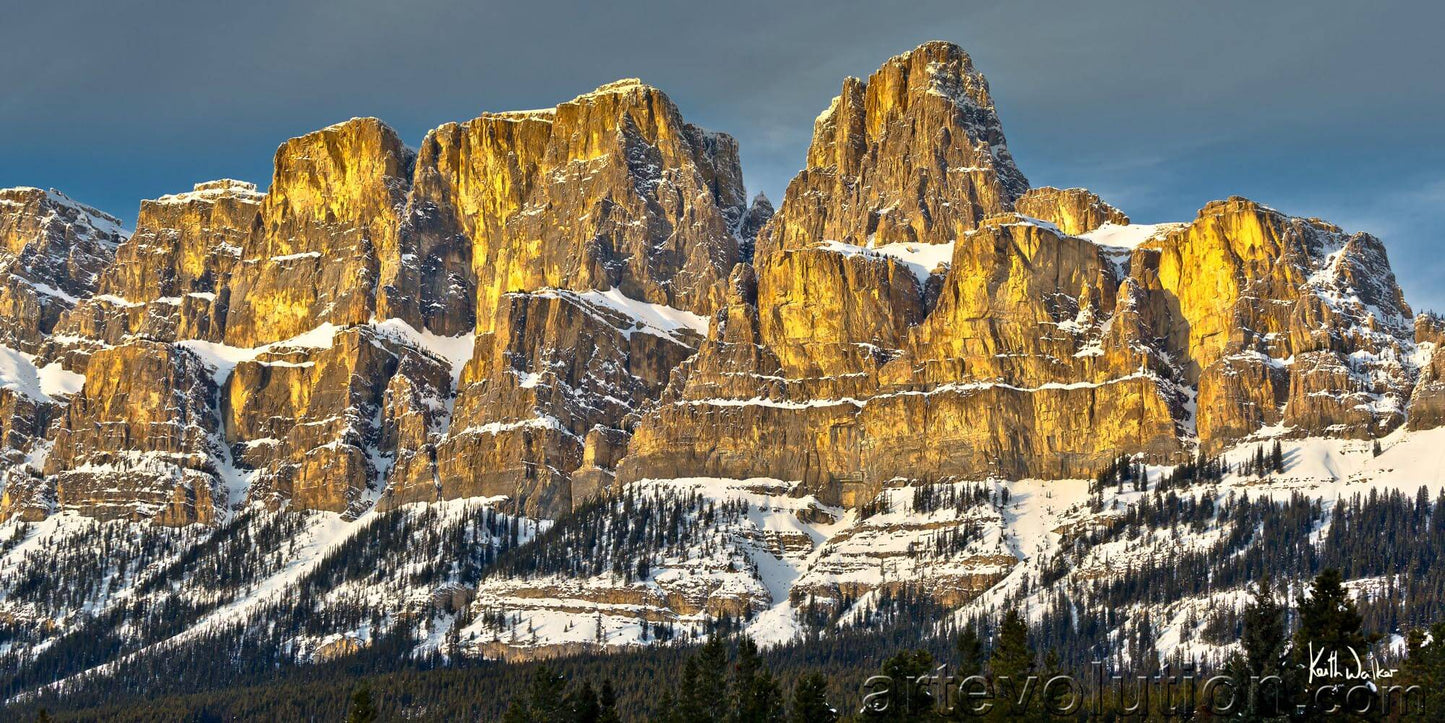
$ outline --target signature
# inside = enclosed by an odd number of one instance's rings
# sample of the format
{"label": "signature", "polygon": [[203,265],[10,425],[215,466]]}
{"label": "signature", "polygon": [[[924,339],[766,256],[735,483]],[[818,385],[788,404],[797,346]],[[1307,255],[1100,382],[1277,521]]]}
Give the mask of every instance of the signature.
{"label": "signature", "polygon": [[1376,659],[1371,655],[1368,667],[1353,647],[1347,646],[1343,649],[1348,652],[1353,661],[1348,661],[1341,667],[1340,650],[1325,648],[1316,651],[1313,642],[1309,642],[1309,682],[1313,683],[1317,679],[1374,680],[1393,678],[1397,671],[1393,669],[1382,669]]}

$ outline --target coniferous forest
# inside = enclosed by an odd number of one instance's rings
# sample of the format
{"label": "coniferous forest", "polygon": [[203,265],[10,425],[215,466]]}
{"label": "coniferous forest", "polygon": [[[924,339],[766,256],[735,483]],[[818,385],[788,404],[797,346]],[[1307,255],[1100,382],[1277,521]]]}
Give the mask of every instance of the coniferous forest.
{"label": "coniferous forest", "polygon": [[[747,514],[745,506],[713,506],[696,497],[625,497],[584,506],[540,533],[482,506],[443,521],[394,513],[376,517],[367,544],[342,544],[300,582],[297,601],[264,610],[261,624],[218,626],[162,655],[137,655],[100,676],[76,678],[61,696],[51,692],[12,703],[6,719],[26,720],[44,713],[54,720],[304,720],[365,719],[558,721],[577,720],[702,721],[923,720],[951,704],[937,685],[895,687],[882,710],[869,676],[882,675],[898,681],[930,675],[941,664],[959,680],[977,674],[988,683],[1064,673],[1086,677],[1098,665],[1108,674],[1180,675],[1190,670],[1242,681],[1277,674],[1287,695],[1304,695],[1310,645],[1363,651],[1398,673],[1397,685],[1419,685],[1426,710],[1434,710],[1445,671],[1445,564],[1445,498],[1374,491],[1337,500],[1321,535],[1322,503],[1299,495],[1281,502],[1241,495],[1182,495],[1178,480],[1143,494],[1113,521],[1076,535],[1031,583],[990,612],[962,619],[923,592],[906,588],[880,595],[850,621],[820,614],[803,639],[761,650],[740,631],[742,621],[719,620],[704,638],[663,640],[651,649],[511,664],[435,654],[415,656],[420,620],[396,620],[363,649],[322,662],[297,660],[277,631],[354,626],[375,614],[362,599],[324,606],[324,615],[302,616],[295,611],[315,606],[307,590],[385,574],[386,560],[408,559],[407,569],[428,580],[438,559],[463,561],[445,568],[471,581],[489,575],[531,575],[609,558],[564,555],[567,550],[610,550],[633,563],[611,573],[637,576],[636,564],[683,541],[680,520],[692,513],[718,519]],[[1216,526],[1228,519],[1213,545],[1168,559],[1146,560],[1117,576],[1055,589],[1043,609],[1020,609],[1029,591],[1057,579],[1091,547],[1167,531]],[[300,517],[284,513],[259,526],[227,527],[177,559],[149,586],[207,565],[218,584],[268,563],[267,552]],[[1158,657],[1150,605],[1237,588],[1249,594],[1239,607],[1220,606],[1204,614],[1197,627],[1214,644],[1240,643],[1226,657]],[[6,690],[13,691],[124,647],[124,641],[105,636],[71,635],[28,659],[12,651],[6,660]],[[916,507],[968,509],[988,502],[986,492],[919,487],[912,493]],[[59,605],[83,604],[83,590],[23,580],[12,588]],[[198,614],[193,608],[147,610],[135,619],[165,631]],[[76,586],[99,584],[82,555],[67,558],[68,579]],[[1077,605],[1107,612],[1100,616],[1069,615]],[[159,532],[146,544],[161,549],[169,538]],[[413,550],[409,555],[383,555],[387,547]],[[1375,580],[1369,588],[1344,584],[1352,580]]]}

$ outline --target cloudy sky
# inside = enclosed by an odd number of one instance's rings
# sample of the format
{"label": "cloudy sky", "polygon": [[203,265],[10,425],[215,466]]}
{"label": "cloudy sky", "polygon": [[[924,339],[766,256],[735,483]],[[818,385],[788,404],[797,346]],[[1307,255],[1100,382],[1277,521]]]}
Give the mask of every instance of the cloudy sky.
{"label": "cloudy sky", "polygon": [[848,75],[866,76],[887,57],[934,38],[965,46],[988,77],[1015,157],[1034,185],[1090,186],[1141,222],[1188,220],[1205,201],[1241,193],[1294,214],[1320,216],[1383,237],[1413,305],[1445,310],[1445,145],[1436,135],[1445,124],[1445,56],[1438,38],[1445,6],[1434,2],[1159,2],[942,1],[657,3],[269,0],[236,3],[57,1],[8,8],[0,25],[0,184],[54,187],[133,222],[138,202],[220,176],[268,183],[272,153],[282,140],[356,115],[380,116],[416,146],[430,127],[489,111],[549,106],[618,77],[636,76],[667,91],[691,121],[738,137],[749,187],[776,199],[802,164],[812,122]]}

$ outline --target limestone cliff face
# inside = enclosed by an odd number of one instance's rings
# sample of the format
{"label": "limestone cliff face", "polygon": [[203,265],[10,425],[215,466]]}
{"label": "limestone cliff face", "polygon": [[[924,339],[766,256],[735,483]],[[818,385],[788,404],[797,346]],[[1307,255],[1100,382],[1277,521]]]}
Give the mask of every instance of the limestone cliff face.
{"label": "limestone cliff face", "polygon": [[1028,182],[1013,163],[984,76],[974,69],[970,57],[955,45],[934,42],[891,59],[865,81],[847,78],[840,94],[816,121],[806,167],[790,184],[777,218],[764,236],[776,248],[806,248],[826,239],[860,244],[947,243],[976,226],[987,215],[1011,209],[1014,200],[1028,188]]}
{"label": "limestone cliff face", "polygon": [[[61,408],[54,400],[20,384],[0,385],[0,522],[15,516],[27,521],[37,521],[49,515],[54,506],[53,490],[31,460],[44,451],[47,444],[43,438],[46,429]],[[0,350],[0,355],[19,355],[9,350]]]}
{"label": "limestone cliff face", "polygon": [[587,462],[606,478],[616,455],[607,451],[625,444],[624,420],[659,396],[672,369],[693,353],[700,339],[695,329],[640,320],[627,312],[620,295],[558,291],[507,294],[497,329],[478,338],[477,352],[464,371],[449,434],[438,450],[438,493],[442,498],[511,495],[521,510],[552,514],[585,500],[571,491],[571,474]]}
{"label": "limestone cliff face", "polygon": [[779,211],[759,234],[756,257],[762,333],[792,376],[810,377],[859,372],[902,346],[903,333],[926,314],[929,267],[920,275],[887,253],[837,253],[846,249],[892,249],[951,243],[989,216],[1009,210],[1028,185],[1010,156],[985,80],[962,50],[947,43],[929,43],[888,61],[865,82],[848,78],[841,93],[816,122],[806,168],[791,182]]}
{"label": "limestone cliff face", "polygon": [[[1124,350],[1094,359],[1119,283],[1119,271],[1092,242],[1060,235],[1007,213],[1028,185],[1008,154],[984,79],[955,45],[931,43],[889,61],[865,83],[850,79],[835,104],[818,119],[806,169],[792,182],[777,214],[760,233],[753,271],[737,275],[728,306],[697,358],[682,368],[669,398],[643,418],[619,471],[619,480],[694,474],[795,478],[830,501],[851,500],[890,478],[1000,472],[1057,473],[1114,453],[1079,436],[1056,435],[1033,450],[1027,434],[1004,440],[1000,428],[1044,426],[1059,418],[1082,427],[1093,421],[1094,391],[1029,389],[1036,385],[1097,379],[1101,385],[1140,356]],[[1173,402],[1144,382],[1099,387],[1129,398],[1137,410],[1118,435],[1097,435],[1138,447],[1171,449],[1174,437]]]}
{"label": "limestone cliff face", "polygon": [[1294,432],[1368,437],[1381,435],[1400,425],[1413,381],[1407,357],[1412,340],[1411,316],[1379,240],[1365,234],[1345,235],[1339,228],[1317,220],[1290,217],[1247,200],[1236,198],[1207,205],[1191,225],[1135,253],[1136,279],[1148,291],[1152,327],[1168,353],[1182,359],[1182,378],[1198,387],[1198,435],[1207,448],[1215,448],[1269,425],[1281,425]]}
{"label": "limestone cliff face", "polygon": [[543,171],[540,166],[552,133],[552,111],[535,113],[489,114],[463,124],[450,123],[430,132],[421,145],[401,233],[402,243],[419,261],[402,271],[413,275],[417,287],[415,316],[428,328],[443,334],[462,334],[476,327],[477,277],[489,272],[493,248],[502,245],[507,221],[524,207]]}
{"label": "limestone cliff face", "polygon": [[75,510],[100,519],[153,520],[160,524],[212,523],[228,501],[218,461],[225,459],[217,438],[217,421],[213,406],[217,390],[210,371],[193,352],[166,343],[137,341],[97,352],[89,359],[86,386],[69,404],[51,432],[52,445],[43,472],[54,489],[58,508]]}
{"label": "limestone cliff face", "polygon": [[94,293],[100,275],[127,234],[115,217],[76,202],[59,192],[29,188],[0,189],[0,343],[29,352],[37,351],[44,339],[78,299]]}
{"label": "limestone cliff face", "polygon": [[990,219],[958,241],[932,311],[890,329],[893,351],[880,351],[876,335],[854,343],[861,350],[854,367],[793,369],[776,345],[760,344],[766,337],[756,320],[763,297],[750,298],[747,275],[742,275],[723,323],[686,370],[676,394],[642,420],[618,475],[622,478],[710,475],[744,478],[782,473],[829,500],[850,504],[871,498],[887,480],[1078,475],[1103,464],[1121,449],[1168,457],[1179,451],[1178,422],[1185,402],[1163,363],[1140,345],[1139,323],[1129,311],[1116,313],[1122,273],[1102,247],[1007,213]]}
{"label": "limestone cliff face", "polygon": [[663,92],[634,80],[622,80],[545,111],[490,114],[433,131],[422,145],[401,236],[403,248],[423,260],[415,266],[417,323],[441,334],[476,331],[474,356],[462,377],[448,434],[437,451],[436,480],[421,472],[395,480],[384,504],[439,497],[511,495],[521,509],[553,513],[571,506],[570,476],[587,458],[594,490],[610,472],[608,465],[625,443],[624,419],[657,396],[674,366],[691,353],[701,335],[686,325],[637,319],[636,314],[705,320],[717,305],[723,281],[770,210],[765,199],[749,208],[744,195],[737,146],[733,139],[689,125]]}
{"label": "limestone cliff face", "polygon": [[239,363],[226,382],[222,406],[225,437],[240,464],[256,471],[250,490],[250,499],[276,505],[289,501],[295,507],[359,514],[380,494],[390,468],[399,461],[403,469],[427,469],[429,445],[450,391],[450,370],[446,363],[367,326],[336,331],[329,339],[314,339],[316,346],[274,345],[253,359]]}
{"label": "limestone cliff face", "polygon": [[381,121],[357,118],[283,143],[267,193],[243,182],[217,181],[142,204],[133,236],[113,218],[35,188],[0,191],[0,439],[0,515],[37,519],[56,510],[177,525],[214,522],[246,501],[359,514],[372,507],[467,497],[505,497],[510,510],[550,518],[632,480],[701,476],[802,480],[794,492],[832,504],[861,505],[898,480],[1090,476],[1122,453],[1165,463],[1262,435],[1370,437],[1445,423],[1444,330],[1435,316],[1412,317],[1379,240],[1235,198],[1207,204],[1190,223],[1143,226],[1086,189],[1030,188],[1009,153],[986,81],[959,47],[933,42],[888,60],[866,80],[850,79],[816,124],[805,164],[776,210],[764,196],[746,201],[736,141],[688,124],[663,92],[632,79],[609,84],[547,110],[495,113],[434,129],[414,153]]}
{"label": "limestone cliff face", "polygon": [[64,394],[54,398],[45,392],[32,354],[42,352],[50,335],[71,308],[95,291],[98,278],[128,234],[116,218],[70,199],[59,191],[30,188],[0,189],[0,521],[15,515],[28,520],[42,519],[56,507],[54,480],[48,479],[40,472],[48,442],[44,437],[46,430],[62,409]]}
{"label": "limestone cliff face", "polygon": [[[1210,452],[1274,425],[1276,434],[1379,436],[1401,425],[1415,377],[1411,318],[1379,241],[1314,220],[1293,218],[1241,198],[1210,204],[1187,226],[1134,227],[1124,214],[1083,189],[1028,189],[1001,153],[995,118],[965,112],[989,107],[985,86],[957,50],[931,43],[888,62],[866,85],[853,81],[817,125],[808,168],[795,178],[778,213],[761,233],[753,271],[735,277],[738,285],[700,354],[681,367],[662,404],[642,417],[619,468],[618,481],[700,475],[796,479],[828,501],[850,503],[871,498],[888,480],[1036,476],[1048,478],[1090,476],[1116,455],[1139,453],[1161,462],[1177,458],[1197,443]],[[944,184],[933,170],[909,164],[955,153],[963,128],[993,139],[994,154],[972,156],[970,184]],[[887,121],[891,108],[925,108],[900,130]],[[901,169],[888,184],[869,184],[869,169]],[[938,229],[932,209],[952,209],[954,224]],[[933,113],[942,99],[957,101],[958,115]],[[939,86],[984,89],[981,94],[938,93]],[[953,245],[947,255],[931,253],[924,241]],[[874,198],[903,187],[908,197]]]}
{"label": "limestone cliff face", "polygon": [[1031,188],[1015,201],[1015,210],[1023,215],[1056,224],[1065,234],[1075,235],[1084,234],[1099,228],[1107,223],[1122,226],[1129,226],[1130,220],[1127,215],[1110,205],[1097,195],[1082,188],[1059,189],[1051,187]]}
{"label": "limestone cliff face", "polygon": [[738,259],[738,247],[748,211],[734,139],[687,124],[664,93],[632,79],[614,82],[550,110],[487,114],[466,123],[445,125],[430,133],[422,145],[401,234],[404,250],[420,260],[402,269],[414,279],[416,312],[396,314],[442,334],[492,330],[505,294],[547,288],[585,290],[617,288],[629,297],[704,314],[712,310],[714,288]]}
{"label": "limestone cliff face", "polygon": [[409,187],[414,155],[390,128],[375,119],[355,119],[286,142],[277,152],[272,183],[232,272],[224,340],[233,346],[250,347],[291,338],[327,322],[343,325],[364,323],[374,315],[386,317],[393,302],[391,288],[404,262],[398,246],[398,227]]}
{"label": "limestone cliff face", "polygon": [[676,107],[662,92],[633,80],[622,80],[558,106],[554,112],[552,134],[543,162],[546,170],[527,209],[556,209],[549,213],[522,213],[512,221],[508,242],[487,256],[491,272],[479,278],[478,334],[489,332],[502,293],[543,288],[597,289],[616,288],[631,298],[702,314],[714,309],[717,284],[738,260],[737,241],[732,232],[746,210],[735,142],[728,136],[710,133],[684,123]]}
{"label": "limestone cliff face", "polygon": [[1445,346],[1445,319],[1431,314],[1422,314],[1415,319],[1415,340],[1418,346],[1421,365],[1419,376],[1408,406],[1408,426],[1412,429],[1426,429],[1445,426],[1445,353],[1440,352]]}
{"label": "limestone cliff face", "polygon": [[196,184],[193,191],[142,202],[134,234],[117,249],[114,262],[101,274],[96,296],[82,300],[62,318],[44,352],[45,357],[60,359],[70,368],[84,369],[86,356],[95,349],[121,344],[134,337],[155,340],[199,339],[222,341],[230,275],[254,223],[264,196],[251,183],[223,180]]}

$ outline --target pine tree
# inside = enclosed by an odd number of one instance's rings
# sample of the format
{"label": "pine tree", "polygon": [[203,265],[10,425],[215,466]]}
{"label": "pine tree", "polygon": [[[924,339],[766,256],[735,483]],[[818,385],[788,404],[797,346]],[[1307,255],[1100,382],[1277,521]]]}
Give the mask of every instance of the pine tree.
{"label": "pine tree", "polygon": [[958,662],[958,677],[963,678],[981,674],[985,660],[982,643],[973,622],[969,622],[959,634],[955,641],[955,646]]}
{"label": "pine tree", "polygon": [[659,697],[651,719],[652,723],[676,723],[682,720],[683,713],[679,708],[677,700],[671,690],[664,689]]}
{"label": "pine tree", "polygon": [[565,707],[570,715],[570,720],[576,723],[600,723],[601,709],[597,694],[590,681],[584,681],[580,687],[567,696],[567,703]]}
{"label": "pine tree", "polygon": [[[1035,654],[1028,638],[1028,629],[1017,609],[1010,609],[1005,615],[999,627],[997,638],[990,660],[990,668],[1000,700],[992,711],[1005,719],[1014,719],[1026,713],[1018,708],[1018,701],[1026,683],[1035,672]],[[1005,686],[1000,679],[1007,677],[1009,682]]]}
{"label": "pine tree", "polygon": [[732,684],[733,698],[733,711],[728,720],[734,723],[768,723],[783,720],[783,699],[780,687],[764,664],[756,644],[745,635],[739,642]]}
{"label": "pine tree", "polygon": [[502,723],[533,723],[533,719],[525,701],[521,696],[516,696],[511,701],[502,719]]}
{"label": "pine tree", "polygon": [[1285,469],[1281,442],[1277,440],[1273,444],[1270,460],[1272,469],[1278,473],[1283,473]]}
{"label": "pine tree", "polygon": [[1432,625],[1428,635],[1422,630],[1412,630],[1407,637],[1407,657],[1402,667],[1403,679],[1399,684],[1419,686],[1423,693],[1423,699],[1419,704],[1427,711],[1445,710],[1445,622],[1438,622]]}
{"label": "pine tree", "polygon": [[[1301,671],[1307,670],[1313,655],[1322,655],[1325,660],[1337,653],[1341,661],[1353,660],[1352,651],[1362,657],[1366,655],[1371,642],[1362,631],[1363,620],[1354,601],[1343,586],[1342,575],[1338,569],[1330,568],[1320,573],[1313,582],[1307,596],[1301,596],[1298,603],[1299,626],[1295,633],[1291,655],[1293,667]],[[1296,684],[1291,684],[1290,690],[1299,689]]]}
{"label": "pine tree", "polygon": [[1279,674],[1283,665],[1287,644],[1284,611],[1274,598],[1270,580],[1267,574],[1257,586],[1254,597],[1243,613],[1243,643],[1245,662],[1249,674],[1262,677]]}
{"label": "pine tree", "polygon": [[1314,580],[1308,595],[1301,598],[1298,605],[1300,626],[1296,634],[1297,647],[1306,647],[1304,643],[1313,643],[1317,650],[1325,646],[1336,648],[1352,647],[1362,653],[1368,642],[1361,630],[1362,620],[1355,603],[1343,586],[1343,579],[1339,569],[1331,568],[1323,571]]}
{"label": "pine tree", "polygon": [[571,701],[565,694],[565,679],[549,666],[544,664],[534,669],[531,682],[525,694],[514,697],[503,720],[507,723],[539,723],[567,720]]}
{"label": "pine tree", "polygon": [[727,644],[722,636],[715,634],[709,638],[685,664],[677,698],[677,719],[685,723],[715,723],[723,720],[727,710],[723,703],[729,700],[727,674]]}
{"label": "pine tree", "polygon": [[[1045,656],[1044,673],[1040,678],[1041,682],[1045,682],[1057,676],[1065,674],[1060,657],[1056,650],[1050,649]],[[1058,710],[1063,708],[1068,701],[1068,693],[1066,689],[1058,688],[1050,691],[1050,695],[1045,701],[1050,710]]]}
{"label": "pine tree", "polygon": [[835,723],[839,717],[837,712],[826,701],[827,679],[822,673],[812,672],[800,676],[795,684],[788,717],[788,723]]}
{"label": "pine tree", "polygon": [[377,720],[377,712],[373,703],[371,689],[369,683],[363,682],[356,688],[351,697],[349,709],[346,719],[347,723],[372,723]]}
{"label": "pine tree", "polygon": [[599,695],[599,706],[598,723],[622,723],[616,709],[617,699],[616,693],[611,680],[607,679],[603,681]]}
{"label": "pine tree", "polygon": [[892,695],[887,708],[881,715],[870,716],[871,720],[896,721],[923,721],[934,720],[934,700],[927,688],[916,685],[913,681],[933,673],[935,665],[933,657],[928,651],[919,649],[900,652],[885,660],[881,667],[881,674],[892,680]]}
{"label": "pine tree", "polygon": [[1287,637],[1284,610],[1275,600],[1270,580],[1267,573],[1255,589],[1253,598],[1242,612],[1242,655],[1236,655],[1229,665],[1231,676],[1238,682],[1244,692],[1245,707],[1243,713],[1247,719],[1257,719],[1263,714],[1281,710],[1284,702],[1278,697],[1285,686],[1284,682],[1262,683],[1271,676],[1285,677],[1286,672]]}

